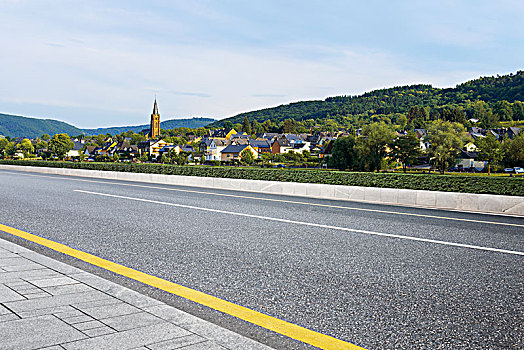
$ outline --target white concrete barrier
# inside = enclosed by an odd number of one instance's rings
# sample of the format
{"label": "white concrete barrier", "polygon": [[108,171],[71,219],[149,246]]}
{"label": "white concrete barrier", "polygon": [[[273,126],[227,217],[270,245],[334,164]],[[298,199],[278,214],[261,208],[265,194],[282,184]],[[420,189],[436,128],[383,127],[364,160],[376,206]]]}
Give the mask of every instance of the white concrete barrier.
{"label": "white concrete barrier", "polygon": [[524,196],[512,196],[431,191],[401,189],[315,184],[221,178],[186,176],[89,170],[61,168],[18,166],[0,164],[0,169],[49,174],[132,181],[150,183],[245,191],[252,192],[282,195],[289,195],[313,198],[343,200],[406,206],[462,211],[524,216]]}

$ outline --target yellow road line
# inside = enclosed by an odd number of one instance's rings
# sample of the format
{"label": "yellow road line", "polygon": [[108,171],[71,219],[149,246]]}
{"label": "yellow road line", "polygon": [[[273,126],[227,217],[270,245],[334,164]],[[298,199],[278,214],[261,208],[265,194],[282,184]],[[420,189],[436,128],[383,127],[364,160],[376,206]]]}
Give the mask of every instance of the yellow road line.
{"label": "yellow road line", "polygon": [[[503,222],[469,219],[423,214],[400,212],[376,209],[363,208],[324,204],[289,200],[240,195],[219,193],[203,191],[169,188],[158,186],[123,183],[108,181],[104,181],[83,179],[67,178],[67,180],[74,181],[105,184],[123,186],[142,188],[181,192],[227,197],[255,200],[312,206],[317,207],[333,208],[338,209],[380,213],[437,219],[486,224],[519,227],[524,227],[524,224],[509,223]],[[20,175],[57,179],[57,176],[70,176],[56,174],[55,176],[51,175],[21,174]],[[471,212],[477,214],[512,217],[522,218],[521,217],[509,214],[500,214]],[[440,210],[433,208],[421,208],[429,210]],[[362,201],[363,203],[378,204],[376,203]],[[326,198],[319,198],[322,200],[331,200]],[[448,210],[454,212],[461,212],[456,210]],[[392,203],[387,205],[398,205]],[[186,185],[177,185],[181,187]]]}
{"label": "yellow road line", "polygon": [[130,268],[96,256],[70,247],[54,241],[1,224],[0,230],[4,232],[27,240],[115,273],[181,297],[230,315],[288,337],[322,349],[348,349],[355,350],[364,348],[355,345],[305,328],[270,316],[218,298],[204,293]]}

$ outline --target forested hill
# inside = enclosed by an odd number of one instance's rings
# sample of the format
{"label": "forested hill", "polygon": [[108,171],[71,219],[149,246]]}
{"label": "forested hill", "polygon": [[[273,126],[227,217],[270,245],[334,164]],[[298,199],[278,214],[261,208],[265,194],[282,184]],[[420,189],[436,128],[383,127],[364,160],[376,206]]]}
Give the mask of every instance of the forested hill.
{"label": "forested hill", "polygon": [[375,115],[386,115],[396,113],[406,113],[414,106],[436,108],[448,105],[453,105],[467,108],[467,104],[477,101],[484,101],[492,108],[497,102],[504,101],[511,103],[518,101],[524,101],[524,71],[519,71],[515,74],[492,77],[484,77],[460,84],[453,88],[442,89],[422,84],[375,90],[359,96],[344,96],[330,97],[324,100],[305,101],[244,113],[213,123],[209,127],[220,126],[227,122],[236,123],[242,123],[246,116],[251,123],[254,119],[260,123],[268,119],[278,123],[286,119],[293,119],[297,121],[314,120],[322,121],[331,118],[338,119],[342,117],[359,116],[360,120]]}
{"label": "forested hill", "polygon": [[[109,133],[113,135],[122,133],[130,130],[136,133],[149,128],[148,124],[133,126],[114,127],[93,129],[81,129],[64,122],[51,119],[44,119],[32,118],[20,116],[4,114],[0,114],[0,135],[12,137],[23,137],[34,138],[39,137],[45,134],[53,135],[59,133],[66,133],[71,136],[82,135],[80,134],[92,135],[105,134]],[[188,118],[186,119],[174,119],[161,122],[161,128],[166,129],[170,129],[182,127],[191,128],[196,128],[203,127],[215,121],[215,119],[207,118]]]}
{"label": "forested hill", "polygon": [[70,135],[77,135],[82,134],[82,130],[74,126],[64,122],[50,119],[40,119],[4,114],[0,114],[0,135],[12,137],[20,137],[20,136],[32,138],[46,134],[53,135],[59,133],[66,133]]}

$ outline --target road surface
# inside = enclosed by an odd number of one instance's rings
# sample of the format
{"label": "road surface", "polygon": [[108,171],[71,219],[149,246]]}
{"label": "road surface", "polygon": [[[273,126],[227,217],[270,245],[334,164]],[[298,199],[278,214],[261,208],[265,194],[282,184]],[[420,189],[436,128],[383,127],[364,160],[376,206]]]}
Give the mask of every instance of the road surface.
{"label": "road surface", "polygon": [[[1,170],[0,175],[0,223],[44,237],[123,265],[188,287],[304,327],[369,349],[490,348],[524,348],[524,218],[443,211],[220,190],[26,173]],[[173,304],[278,348],[309,348],[302,344],[243,323],[224,315],[146,288],[144,292],[172,302]]]}

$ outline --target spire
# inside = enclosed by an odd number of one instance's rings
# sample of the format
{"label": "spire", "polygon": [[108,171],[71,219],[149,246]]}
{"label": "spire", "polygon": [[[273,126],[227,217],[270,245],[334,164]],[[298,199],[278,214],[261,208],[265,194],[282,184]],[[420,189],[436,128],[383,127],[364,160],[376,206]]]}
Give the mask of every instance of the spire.
{"label": "spire", "polygon": [[156,98],[155,96],[155,99],[153,111],[153,115],[159,115],[158,110]]}

